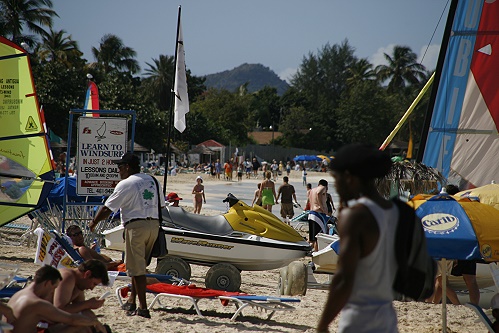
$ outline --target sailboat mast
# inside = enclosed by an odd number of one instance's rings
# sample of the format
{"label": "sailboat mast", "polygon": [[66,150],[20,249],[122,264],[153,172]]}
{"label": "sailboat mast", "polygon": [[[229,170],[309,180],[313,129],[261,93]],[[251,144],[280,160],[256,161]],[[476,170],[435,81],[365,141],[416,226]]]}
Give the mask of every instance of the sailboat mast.
{"label": "sailboat mast", "polygon": [[174,88],[176,77],[176,71],[178,52],[178,44],[180,24],[181,14],[181,5],[178,8],[178,16],[176,38],[176,42],[174,60],[174,72],[172,82],[171,94],[170,105],[170,112],[168,126],[167,145],[166,154],[165,169],[163,189],[163,194],[166,195],[166,189],[168,173],[168,166],[170,159],[171,150],[170,148],[171,136],[173,121],[173,115],[175,96]]}
{"label": "sailboat mast", "polygon": [[420,163],[422,162],[426,145],[430,125],[433,114],[437,93],[440,82],[441,76],[449,41],[453,23],[458,3],[459,0],[453,0],[449,9],[448,17],[445,28],[436,69],[435,76],[426,114],[417,155],[416,161]]}

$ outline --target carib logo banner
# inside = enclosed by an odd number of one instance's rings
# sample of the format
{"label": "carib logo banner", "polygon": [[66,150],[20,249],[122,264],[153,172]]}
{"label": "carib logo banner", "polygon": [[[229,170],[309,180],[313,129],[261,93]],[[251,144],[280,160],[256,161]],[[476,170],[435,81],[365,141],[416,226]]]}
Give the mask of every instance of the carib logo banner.
{"label": "carib logo banner", "polygon": [[438,234],[447,234],[453,232],[458,228],[459,224],[459,219],[455,216],[450,214],[442,213],[436,213],[432,214],[428,214],[422,218],[422,224],[425,229],[426,230],[431,233]]}

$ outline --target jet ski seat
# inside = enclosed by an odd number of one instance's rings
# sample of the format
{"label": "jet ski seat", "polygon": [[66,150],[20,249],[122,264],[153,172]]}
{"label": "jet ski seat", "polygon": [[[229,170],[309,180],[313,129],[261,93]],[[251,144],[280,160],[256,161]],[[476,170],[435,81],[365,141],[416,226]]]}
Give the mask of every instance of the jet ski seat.
{"label": "jet ski seat", "polygon": [[227,235],[234,231],[223,215],[209,216],[195,214],[186,212],[183,208],[170,206],[163,209],[162,212],[163,221],[170,223],[179,227],[198,232],[210,234]]}

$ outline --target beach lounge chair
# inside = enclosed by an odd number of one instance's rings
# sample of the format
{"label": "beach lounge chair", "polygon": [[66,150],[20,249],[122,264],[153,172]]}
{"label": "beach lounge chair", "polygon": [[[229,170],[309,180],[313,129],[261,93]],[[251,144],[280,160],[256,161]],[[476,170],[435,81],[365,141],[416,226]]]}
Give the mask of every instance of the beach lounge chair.
{"label": "beach lounge chair", "polygon": [[[84,260],[80,255],[70,244],[70,243],[55,230],[51,230],[49,233],[65,251],[69,255],[76,265],[78,265],[84,261]],[[190,284],[190,282],[186,280],[177,278],[170,275],[154,274],[146,274],[146,278],[154,278],[160,282],[182,284]],[[122,280],[126,280],[130,279],[125,272],[118,272],[116,279]]]}
{"label": "beach lounge chair", "polygon": [[[193,307],[199,316],[203,315],[197,303],[201,300],[208,300],[220,302],[225,306],[231,303],[235,305],[236,310],[230,319],[234,321],[243,310],[249,306],[270,312],[267,318],[268,321],[276,311],[291,311],[296,309],[288,303],[296,303],[301,301],[297,298],[287,298],[270,296],[248,295],[243,293],[222,291],[206,288],[197,287],[193,285],[183,286],[159,283],[147,286],[147,292],[156,295],[148,308],[151,309],[157,304],[161,304],[161,298],[168,298],[187,300]],[[124,304],[123,299],[127,294],[129,290],[129,286],[124,286],[116,289],[116,295],[120,306]]]}
{"label": "beach lounge chair", "polygon": [[475,312],[478,316],[489,332],[494,332],[492,325],[493,324],[489,317],[487,315],[480,306],[477,305],[472,303],[465,303],[465,306],[475,311]]}

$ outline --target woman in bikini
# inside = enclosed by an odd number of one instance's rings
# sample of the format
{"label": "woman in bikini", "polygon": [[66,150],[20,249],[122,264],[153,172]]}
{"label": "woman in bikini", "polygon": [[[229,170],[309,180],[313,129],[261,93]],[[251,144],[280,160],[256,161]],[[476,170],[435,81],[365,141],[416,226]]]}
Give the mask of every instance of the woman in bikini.
{"label": "woman in bikini", "polygon": [[204,190],[203,180],[201,176],[196,177],[196,182],[197,182],[192,191],[192,194],[194,194],[193,202],[194,206],[194,213],[196,214],[200,214],[200,211],[202,207],[203,202],[203,200],[205,204],[206,202]]}
{"label": "woman in bikini", "polygon": [[270,212],[272,212],[272,207],[275,203],[276,197],[275,186],[274,182],[269,179],[273,176],[272,175],[271,171],[267,171],[265,174],[265,178],[262,182],[260,188],[260,195],[262,199],[262,207]]}

